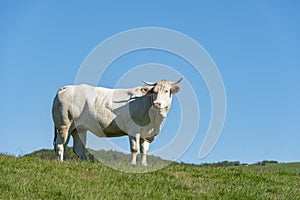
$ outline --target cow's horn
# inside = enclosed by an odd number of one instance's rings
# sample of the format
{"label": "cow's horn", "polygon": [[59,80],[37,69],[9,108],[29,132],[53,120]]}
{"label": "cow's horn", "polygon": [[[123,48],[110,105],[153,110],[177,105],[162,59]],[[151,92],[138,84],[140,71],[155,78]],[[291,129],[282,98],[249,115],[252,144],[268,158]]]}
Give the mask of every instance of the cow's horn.
{"label": "cow's horn", "polygon": [[147,85],[151,86],[155,86],[156,84],[156,83],[144,81],[145,80],[140,80]]}
{"label": "cow's horn", "polygon": [[179,83],[183,80],[183,77],[181,77],[178,81],[174,82],[171,82],[171,85],[175,85]]}

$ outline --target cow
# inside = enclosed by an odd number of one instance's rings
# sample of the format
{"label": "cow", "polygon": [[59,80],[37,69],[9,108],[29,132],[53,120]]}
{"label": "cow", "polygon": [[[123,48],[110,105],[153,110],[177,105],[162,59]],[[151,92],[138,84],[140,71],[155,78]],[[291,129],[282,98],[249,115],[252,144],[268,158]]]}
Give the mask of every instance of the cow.
{"label": "cow", "polygon": [[111,137],[128,136],[132,155],[132,159],[131,164],[135,165],[138,153],[142,152],[142,165],[147,166],[146,158],[149,148],[150,143],[154,140],[155,136],[159,134],[162,122],[166,118],[171,106],[172,99],[172,95],[177,93],[181,88],[177,85],[182,79],[182,78],[177,81],[173,82],[166,80],[161,80],[157,82],[152,82],[142,81],[147,85],[126,89],[112,89],[101,87],[94,87],[86,84],[65,86],[59,89],[53,101],[52,114],[54,125],[54,147],[58,161],[63,161],[64,150],[71,135],[73,138],[73,152],[82,160],[86,160],[85,150],[86,140],[86,134],[88,130],[99,137]]}

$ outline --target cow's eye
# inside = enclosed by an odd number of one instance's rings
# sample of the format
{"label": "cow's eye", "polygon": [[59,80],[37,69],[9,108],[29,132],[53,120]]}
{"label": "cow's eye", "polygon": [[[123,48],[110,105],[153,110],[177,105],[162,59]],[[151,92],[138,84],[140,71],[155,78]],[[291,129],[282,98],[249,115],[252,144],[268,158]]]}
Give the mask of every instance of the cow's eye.
{"label": "cow's eye", "polygon": [[165,93],[168,93],[168,90],[165,90]]}

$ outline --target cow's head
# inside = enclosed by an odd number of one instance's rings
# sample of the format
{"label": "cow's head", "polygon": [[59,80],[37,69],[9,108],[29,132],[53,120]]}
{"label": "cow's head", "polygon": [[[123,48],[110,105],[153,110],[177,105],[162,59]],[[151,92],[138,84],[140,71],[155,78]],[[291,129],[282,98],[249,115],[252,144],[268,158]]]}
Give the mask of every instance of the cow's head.
{"label": "cow's head", "polygon": [[180,88],[177,84],[184,78],[182,78],[175,82],[173,82],[166,80],[161,80],[155,83],[154,83],[143,81],[146,84],[152,87],[142,87],[141,90],[144,94],[151,95],[152,95],[153,103],[153,108],[154,108],[159,111],[162,116],[162,117],[166,117],[167,114],[170,108],[172,100],[172,94],[176,94],[180,89]]}

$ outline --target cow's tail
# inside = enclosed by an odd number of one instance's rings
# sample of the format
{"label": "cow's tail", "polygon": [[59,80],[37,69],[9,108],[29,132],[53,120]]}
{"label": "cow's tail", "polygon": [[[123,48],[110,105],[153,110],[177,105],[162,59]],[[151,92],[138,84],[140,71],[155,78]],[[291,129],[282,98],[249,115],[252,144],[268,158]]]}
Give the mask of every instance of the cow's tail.
{"label": "cow's tail", "polygon": [[54,128],[54,142],[53,140],[54,150],[56,154],[56,145],[57,147],[56,142],[58,130],[55,125]]}

